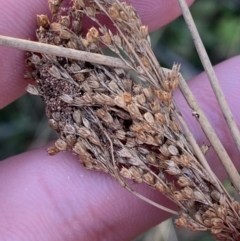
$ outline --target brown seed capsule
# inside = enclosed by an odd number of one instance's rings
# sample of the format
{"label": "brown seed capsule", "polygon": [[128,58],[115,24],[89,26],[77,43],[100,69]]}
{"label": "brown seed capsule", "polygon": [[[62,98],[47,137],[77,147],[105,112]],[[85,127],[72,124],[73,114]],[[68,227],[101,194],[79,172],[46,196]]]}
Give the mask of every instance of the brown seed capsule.
{"label": "brown seed capsule", "polygon": [[143,38],[146,38],[148,34],[148,26],[146,26],[142,25],[141,27],[140,25],[140,32]]}
{"label": "brown seed capsule", "polygon": [[125,140],[126,138],[126,132],[122,130],[117,130],[115,134],[118,139],[121,140]]}
{"label": "brown seed capsule", "polygon": [[120,18],[119,12],[117,8],[115,6],[111,6],[108,10],[108,12],[110,16],[113,20],[116,20]]}
{"label": "brown seed capsule", "polygon": [[67,144],[64,140],[60,139],[58,139],[55,143],[56,149],[57,147],[60,151],[64,151],[67,150]]}
{"label": "brown seed capsule", "polygon": [[69,124],[66,124],[64,127],[64,131],[63,129],[64,133],[74,135],[72,134],[76,134],[76,131],[73,125]]}
{"label": "brown seed capsule", "polygon": [[50,22],[47,15],[37,15],[37,24],[45,29],[48,29],[50,26]]}
{"label": "brown seed capsule", "polygon": [[48,0],[49,8],[52,14],[55,15],[58,11],[61,4],[62,0]]}
{"label": "brown seed capsule", "polygon": [[131,166],[129,170],[131,172],[132,178],[135,182],[139,183],[142,182],[142,177],[143,173],[142,169],[138,168],[134,166]]}
{"label": "brown seed capsule", "polygon": [[52,156],[58,153],[59,151],[59,149],[54,146],[53,147],[49,147],[47,150],[48,154]]}
{"label": "brown seed capsule", "polygon": [[73,3],[74,3],[74,7],[77,9],[81,9],[85,7],[85,1],[83,0],[74,0]]}
{"label": "brown seed capsule", "polygon": [[171,93],[161,90],[155,90],[155,93],[158,99],[162,101],[169,102],[170,102],[172,97]]}
{"label": "brown seed capsule", "polygon": [[69,147],[72,147],[70,148],[74,147],[75,143],[76,143],[76,139],[75,135],[67,135],[66,137],[66,141]]}
{"label": "brown seed capsule", "polygon": [[62,94],[64,95],[60,96],[60,99],[64,102],[70,104],[74,103],[73,102],[73,98],[70,96],[66,94]]}
{"label": "brown seed capsule", "polygon": [[154,123],[154,119],[153,115],[149,112],[146,112],[143,116],[144,118],[150,125]]}
{"label": "brown seed capsule", "polygon": [[34,95],[39,95],[38,89],[33,85],[29,84],[28,85],[26,88],[26,91],[31,94]]}
{"label": "brown seed capsule", "polygon": [[130,93],[126,92],[124,92],[122,96],[124,101],[128,104],[131,103],[132,99],[132,95]]}
{"label": "brown seed capsule", "polygon": [[191,199],[192,199],[194,194],[192,188],[188,187],[185,187],[185,188],[181,190],[181,192],[184,198]]}
{"label": "brown seed capsule", "polygon": [[77,142],[74,147],[73,150],[74,151],[81,156],[83,156],[84,155],[86,151],[84,147],[82,146],[80,142]]}
{"label": "brown seed capsule", "polygon": [[58,79],[61,79],[62,78],[61,73],[59,69],[59,67],[58,69],[55,65],[51,65],[53,66],[49,68],[48,73],[52,76]]}
{"label": "brown seed capsule", "polygon": [[80,136],[84,138],[88,138],[87,137],[91,136],[91,134],[92,134],[90,130],[85,127],[80,127],[78,130],[79,137]]}
{"label": "brown seed capsule", "polygon": [[58,125],[57,121],[56,121],[53,119],[49,119],[49,126],[54,130],[58,130],[59,128],[58,129]]}
{"label": "brown seed capsule", "polygon": [[173,191],[173,196],[174,200],[181,201],[184,199],[184,198],[181,192],[179,191],[175,191],[174,193]]}
{"label": "brown seed capsule", "polygon": [[155,183],[155,179],[153,175],[150,173],[148,172],[143,175],[143,179],[146,183],[150,185],[154,185]]}
{"label": "brown seed capsule", "polygon": [[179,177],[177,182],[180,187],[186,187],[191,185],[191,181],[186,177],[185,176],[181,176]]}
{"label": "brown seed capsule", "polygon": [[211,221],[212,226],[216,229],[222,229],[224,227],[223,220],[219,218],[212,218]]}
{"label": "brown seed capsule", "polygon": [[131,179],[132,179],[132,177],[131,173],[127,168],[123,167],[122,167],[120,171],[120,175],[124,177],[124,178]]}
{"label": "brown seed capsule", "polygon": [[73,113],[73,118],[75,122],[79,125],[81,125],[82,121],[82,117],[81,119],[82,116],[81,111],[77,109],[77,111],[76,109]]}
{"label": "brown seed capsule", "polygon": [[112,44],[112,40],[110,35],[107,33],[102,36],[101,37],[102,42],[107,45],[107,46]]}
{"label": "brown seed capsule", "polygon": [[151,153],[150,153],[146,155],[146,158],[149,163],[153,164],[157,164],[157,160],[155,155]]}
{"label": "brown seed capsule", "polygon": [[178,155],[179,153],[178,149],[173,145],[169,145],[168,148],[169,153],[174,156]]}
{"label": "brown seed capsule", "polygon": [[68,16],[60,16],[60,22],[62,26],[63,24],[63,26],[68,28],[70,25],[70,17]]}
{"label": "brown seed capsule", "polygon": [[72,33],[66,30],[61,30],[60,33],[59,37],[62,39],[66,40],[70,39],[73,35]]}
{"label": "brown seed capsule", "polygon": [[153,185],[154,188],[162,193],[164,193],[166,189],[162,183],[158,181]]}

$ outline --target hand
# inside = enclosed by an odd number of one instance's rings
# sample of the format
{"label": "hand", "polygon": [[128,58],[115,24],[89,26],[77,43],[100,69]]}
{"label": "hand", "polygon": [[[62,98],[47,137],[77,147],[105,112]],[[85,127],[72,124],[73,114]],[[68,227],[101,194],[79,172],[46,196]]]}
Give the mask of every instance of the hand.
{"label": "hand", "polygon": [[[45,240],[49,241],[92,240],[129,240],[167,218],[169,214],[153,207],[137,198],[123,188],[112,178],[106,174],[87,170],[82,167],[75,156],[70,153],[61,153],[54,156],[47,156],[46,147],[12,157],[0,163],[0,240],[24,240],[28,241]],[[0,15],[0,34],[27,39],[34,39],[36,13],[47,13],[47,1],[23,1],[17,6],[15,0],[3,1],[1,2]],[[23,94],[27,83],[22,77],[24,72],[24,52],[0,47],[0,67],[1,71],[0,108],[5,106]],[[190,82],[190,86],[231,156],[239,168],[238,153],[230,136],[213,95],[205,74],[201,74]],[[132,0],[133,5],[137,8],[144,23],[149,25],[151,31],[171,21],[181,13],[176,0],[157,0],[147,1]],[[240,86],[240,74],[239,69],[240,57],[235,57],[216,66],[215,70],[218,76],[229,104],[238,123],[240,123],[240,112],[238,111],[240,100],[239,90]],[[206,142],[203,134],[179,92],[175,92],[175,99],[199,143]],[[150,198],[170,208],[176,208],[164,196],[144,185],[136,185],[136,189]],[[222,179],[226,177],[225,172],[211,150],[208,156],[214,171]]]}

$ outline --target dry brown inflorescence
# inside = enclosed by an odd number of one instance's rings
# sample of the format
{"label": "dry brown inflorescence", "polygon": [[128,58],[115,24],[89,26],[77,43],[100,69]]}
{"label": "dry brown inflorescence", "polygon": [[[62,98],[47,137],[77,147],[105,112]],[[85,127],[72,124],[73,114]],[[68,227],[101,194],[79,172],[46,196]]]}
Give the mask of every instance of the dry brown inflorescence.
{"label": "dry brown inflorescence", "polygon": [[[81,163],[88,169],[103,171],[110,174],[129,190],[134,192],[124,179],[129,179],[136,183],[144,182],[165,195],[179,206],[181,211],[175,222],[178,227],[183,227],[193,230],[210,230],[214,237],[219,240],[240,240],[240,206],[238,202],[232,200],[218,186],[215,181],[200,164],[178,123],[175,105],[172,98],[174,89],[178,87],[179,73],[179,65],[174,65],[171,71],[167,74],[163,72],[151,49],[147,26],[142,25],[137,13],[131,5],[113,0],[73,0],[71,7],[63,8],[60,0],[49,0],[49,6],[53,16],[51,22],[47,15],[38,15],[37,20],[39,27],[36,32],[38,42],[89,52],[103,54],[101,46],[106,46],[129,66],[130,71],[51,55],[28,53],[26,64],[30,71],[25,75],[35,80],[37,86],[29,85],[27,91],[32,94],[40,95],[46,105],[46,114],[49,119],[49,124],[59,135],[59,139],[55,142],[55,146],[48,149],[48,154],[53,155],[61,151],[69,151],[77,154]],[[82,19],[86,16],[95,22],[93,27],[89,29],[87,33],[82,32]],[[107,16],[116,28],[113,32],[99,21],[99,16]]]}

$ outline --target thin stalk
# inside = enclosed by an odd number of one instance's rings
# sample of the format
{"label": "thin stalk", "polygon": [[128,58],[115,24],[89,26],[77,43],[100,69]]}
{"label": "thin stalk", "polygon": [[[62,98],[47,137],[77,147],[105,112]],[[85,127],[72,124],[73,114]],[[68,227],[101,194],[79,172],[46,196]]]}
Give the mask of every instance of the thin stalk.
{"label": "thin stalk", "polygon": [[230,158],[219,139],[204,113],[198,104],[195,98],[183,77],[181,76],[180,75],[179,82],[179,88],[182,93],[188,104],[195,114],[196,118],[200,124],[211,145],[212,145],[220,160],[227,172],[237,192],[240,194],[240,178],[238,172],[232,162]]}
{"label": "thin stalk", "polygon": [[195,46],[208,77],[211,85],[216,97],[223,114],[229,129],[235,142],[239,152],[240,152],[240,132],[235,121],[234,120],[230,109],[228,105],[215,73],[207,53],[201,39],[193,19],[190,12],[187,4],[185,0],[178,0],[180,6],[182,10],[183,16],[188,27],[194,42]]}
{"label": "thin stalk", "polygon": [[53,55],[79,60],[86,61],[93,63],[100,64],[108,66],[121,68],[125,69],[129,69],[130,67],[121,60],[117,58],[106,56],[99,54],[91,53],[84,51],[76,50],[68,48],[60,47],[52,45],[36,42],[27,40],[0,35],[0,45],[4,45],[3,46],[15,48],[27,51]]}

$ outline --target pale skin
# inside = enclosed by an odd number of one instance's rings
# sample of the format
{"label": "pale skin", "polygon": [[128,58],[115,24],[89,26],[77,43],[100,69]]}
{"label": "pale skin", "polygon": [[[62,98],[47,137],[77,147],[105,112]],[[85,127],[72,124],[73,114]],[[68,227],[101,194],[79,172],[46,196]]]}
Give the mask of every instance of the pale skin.
{"label": "pale skin", "polygon": [[[75,156],[69,153],[61,153],[53,157],[46,154],[46,146],[41,148],[12,157],[0,163],[0,240],[12,241],[17,240],[34,241],[39,240],[54,241],[101,240],[118,241],[130,240],[151,227],[170,217],[170,214],[155,208],[135,197],[118,184],[115,180],[106,174],[90,171],[83,168]],[[29,39],[34,39],[35,23],[35,14],[40,13],[47,13],[47,0],[37,0],[22,1],[22,5],[13,0],[6,1],[0,0],[0,34]],[[0,47],[0,108],[4,107],[25,93],[26,81],[22,78],[24,71],[24,52]],[[209,85],[205,74],[201,74],[190,81],[190,86],[200,103],[238,169],[240,169],[239,156],[222,117]],[[151,31],[171,21],[181,13],[176,0],[132,0],[131,2],[137,9],[144,23],[149,25]],[[240,113],[239,109],[240,99],[240,56],[227,60],[214,67],[237,123],[240,125]],[[192,116],[185,102],[177,90],[175,99],[195,136],[200,144],[206,141],[202,132]],[[178,209],[160,194],[152,190],[145,185],[133,186],[143,194],[169,208]],[[226,174],[214,153],[210,151],[208,159],[213,170],[221,180],[226,179]]]}

